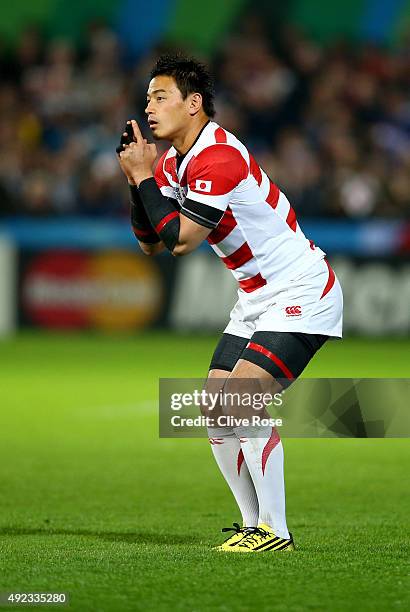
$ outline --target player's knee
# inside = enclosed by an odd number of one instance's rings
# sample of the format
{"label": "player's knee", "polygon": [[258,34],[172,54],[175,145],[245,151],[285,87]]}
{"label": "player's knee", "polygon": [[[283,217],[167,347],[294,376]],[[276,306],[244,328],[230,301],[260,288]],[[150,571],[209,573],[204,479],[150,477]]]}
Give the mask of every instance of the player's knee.
{"label": "player's knee", "polygon": [[252,389],[250,389],[249,383],[246,379],[234,378],[229,378],[226,382],[224,387],[222,400],[221,404],[222,412],[225,416],[237,418],[246,416],[252,409]]}
{"label": "player's knee", "polygon": [[213,415],[212,413],[212,409],[210,405],[208,405],[201,403],[200,406],[200,411],[202,416],[207,417],[212,417]]}
{"label": "player's knee", "polygon": [[205,387],[203,391],[202,400],[200,406],[201,414],[206,417],[215,418],[223,414],[221,408],[221,398],[223,395],[223,388],[230,372],[218,369],[211,369],[209,372]]}

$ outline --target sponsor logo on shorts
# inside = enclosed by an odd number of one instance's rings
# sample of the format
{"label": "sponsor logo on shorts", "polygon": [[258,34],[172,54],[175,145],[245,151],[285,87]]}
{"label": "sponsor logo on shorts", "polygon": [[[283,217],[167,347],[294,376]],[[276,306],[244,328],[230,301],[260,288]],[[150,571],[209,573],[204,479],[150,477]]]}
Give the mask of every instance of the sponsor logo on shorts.
{"label": "sponsor logo on shorts", "polygon": [[300,316],[302,315],[302,310],[301,306],[297,305],[293,306],[289,306],[285,307],[285,312],[287,317]]}

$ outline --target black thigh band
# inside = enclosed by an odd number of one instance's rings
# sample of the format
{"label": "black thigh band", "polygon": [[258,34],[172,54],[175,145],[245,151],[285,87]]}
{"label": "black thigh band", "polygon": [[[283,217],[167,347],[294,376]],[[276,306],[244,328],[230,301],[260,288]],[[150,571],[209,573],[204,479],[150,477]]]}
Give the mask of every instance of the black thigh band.
{"label": "black thigh band", "polygon": [[219,369],[228,371],[232,371],[236,363],[240,357],[249,340],[246,338],[224,333],[221,338],[214,352],[209,368],[210,370],[215,369]]}
{"label": "black thigh band", "polygon": [[285,387],[289,386],[293,380],[300,375],[314,355],[327,340],[328,336],[300,333],[260,331],[254,333],[250,340],[230,334],[223,334],[214,352],[209,369],[218,369],[232,371],[237,361],[243,359],[255,364],[267,371]]}
{"label": "black thigh band", "polygon": [[329,336],[302,333],[261,331],[254,333],[240,357],[264,369],[284,387],[288,387],[294,379],[298,378],[314,355],[325,342]]}

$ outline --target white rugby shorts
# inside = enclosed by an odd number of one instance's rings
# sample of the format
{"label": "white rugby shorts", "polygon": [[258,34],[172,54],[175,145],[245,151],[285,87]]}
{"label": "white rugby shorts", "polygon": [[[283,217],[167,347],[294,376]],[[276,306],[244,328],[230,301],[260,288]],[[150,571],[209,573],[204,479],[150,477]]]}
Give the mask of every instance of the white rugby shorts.
{"label": "white rugby shorts", "polygon": [[334,272],[326,260],[322,259],[302,274],[288,281],[286,285],[277,286],[273,283],[269,283],[263,287],[251,293],[247,293],[239,288],[238,293],[239,298],[230,314],[230,322],[223,332],[246,338],[250,338],[257,331],[268,331],[291,332],[325,335],[336,338],[342,338],[343,293],[340,284]]}

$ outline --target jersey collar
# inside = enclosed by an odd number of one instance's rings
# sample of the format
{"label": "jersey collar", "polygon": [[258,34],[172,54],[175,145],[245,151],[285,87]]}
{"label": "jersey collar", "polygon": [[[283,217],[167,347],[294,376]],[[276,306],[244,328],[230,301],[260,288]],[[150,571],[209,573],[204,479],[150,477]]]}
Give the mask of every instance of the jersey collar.
{"label": "jersey collar", "polygon": [[198,134],[194,141],[188,150],[185,154],[181,155],[177,152],[176,153],[176,166],[177,172],[178,172],[181,166],[181,165],[186,157],[192,149],[197,143],[204,131],[208,126],[211,122],[210,118],[208,120],[201,129]]}

